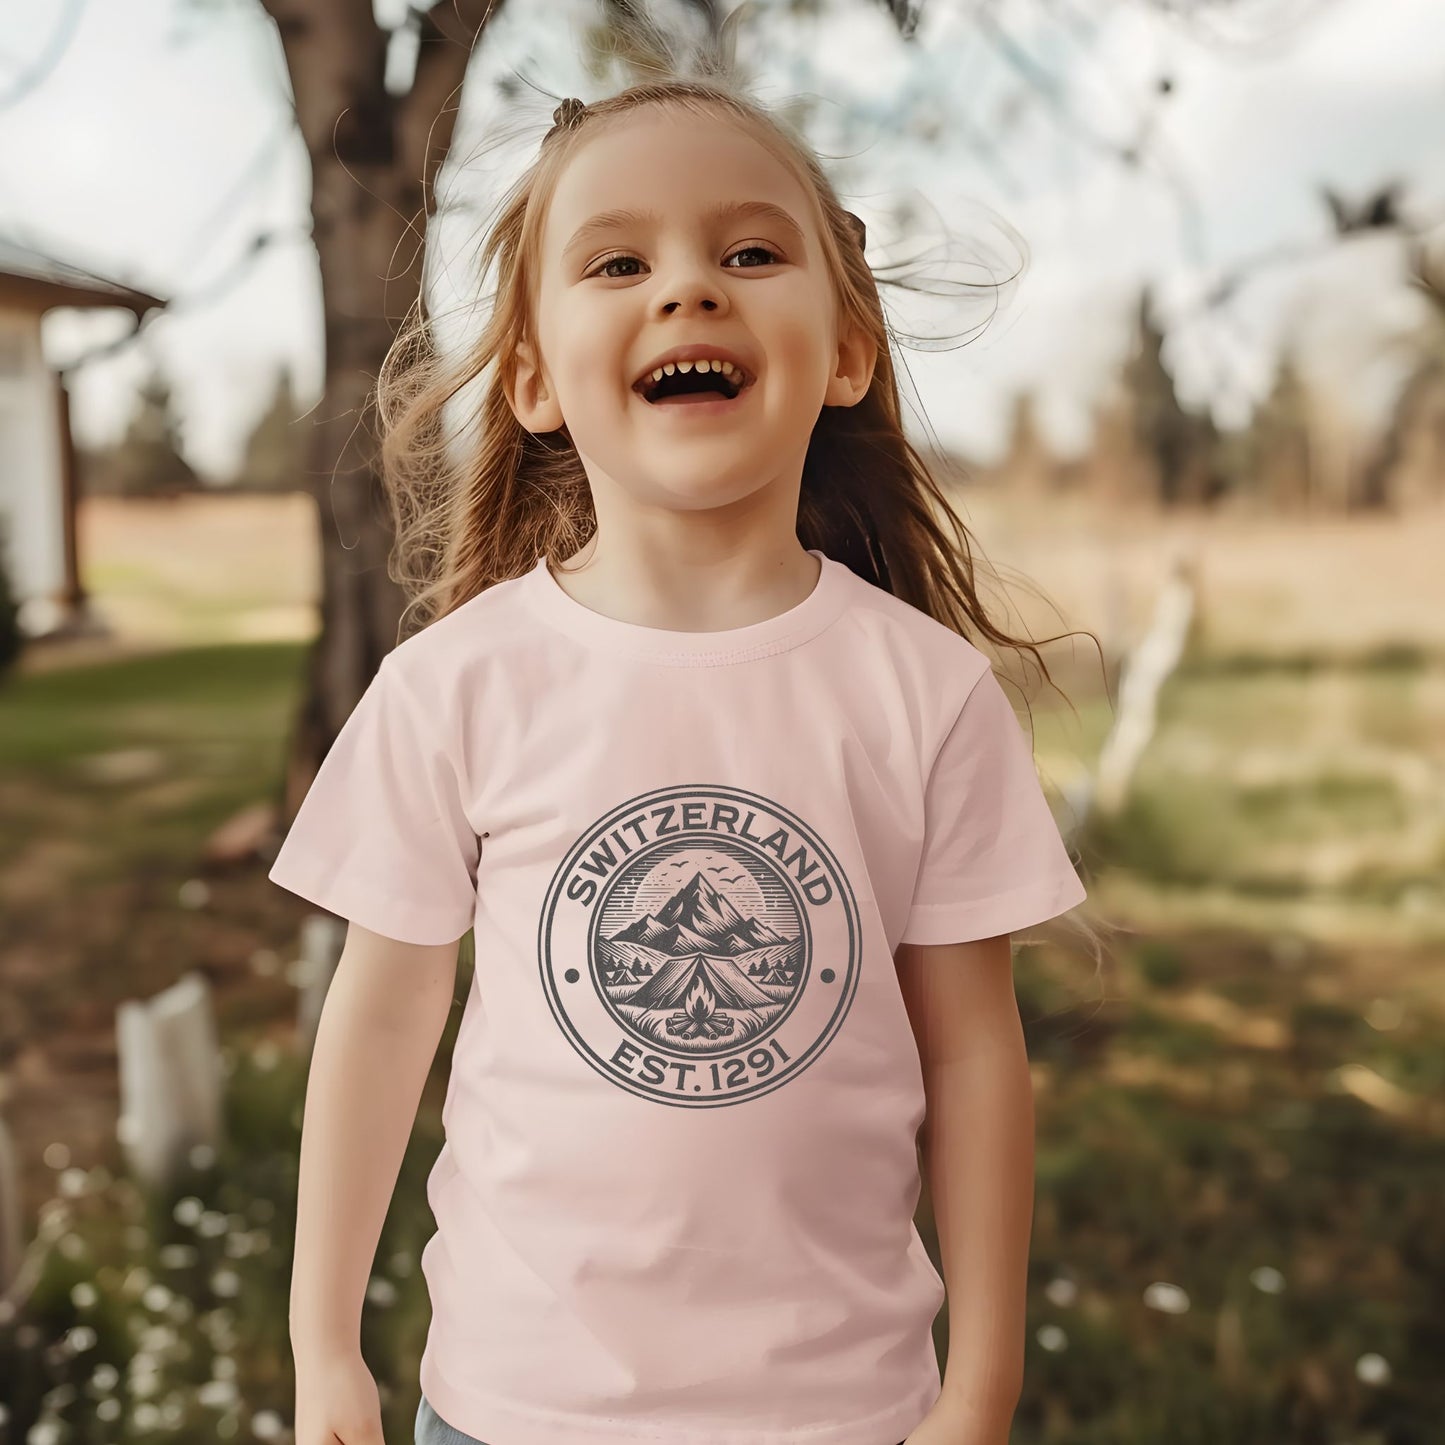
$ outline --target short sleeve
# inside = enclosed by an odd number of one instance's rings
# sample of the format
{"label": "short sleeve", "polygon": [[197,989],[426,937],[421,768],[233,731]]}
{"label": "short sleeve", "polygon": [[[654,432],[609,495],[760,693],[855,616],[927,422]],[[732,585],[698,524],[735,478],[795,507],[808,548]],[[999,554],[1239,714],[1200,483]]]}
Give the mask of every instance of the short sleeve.
{"label": "short sleeve", "polygon": [[925,788],[925,838],[911,907],[900,941],[919,945],[964,942],[1012,932],[1061,914],[1084,900],[1087,894],[1072,864],[1039,782],[1029,741],[991,668],[984,668],[935,758]]}
{"label": "short sleeve", "polygon": [[329,911],[389,938],[417,944],[447,943],[459,938],[473,925],[479,843],[466,813],[456,768],[388,655],[327,752],[268,874],[273,882]]}

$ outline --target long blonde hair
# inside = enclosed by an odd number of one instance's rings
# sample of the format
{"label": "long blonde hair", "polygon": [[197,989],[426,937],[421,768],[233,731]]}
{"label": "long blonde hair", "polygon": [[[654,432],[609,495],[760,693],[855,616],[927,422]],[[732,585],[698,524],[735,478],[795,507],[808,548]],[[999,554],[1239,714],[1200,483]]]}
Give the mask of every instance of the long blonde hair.
{"label": "long blonde hair", "polygon": [[[596,519],[585,469],[563,430],[540,437],[523,429],[506,400],[518,343],[531,333],[542,228],[549,199],[563,169],[596,124],[650,106],[669,106],[728,121],[752,136],[792,171],[816,200],[824,258],[841,310],[872,337],[878,351],[871,386],[857,405],[824,407],[812,431],[801,478],[796,534],[804,547],[815,548],[977,643],[1029,652],[1052,684],[1035,641],[1013,636],[989,617],[975,587],[974,542],[924,458],[904,435],[889,324],[851,217],[807,143],[731,84],[712,77],[647,80],[591,104],[558,107],[566,116],[544,138],[537,157],[506,194],[478,256],[481,275],[496,267],[497,285],[483,331],[463,354],[444,354],[421,295],[411,307],[379,373],[374,401],[381,421],[381,464],[396,529],[390,572],[410,596],[407,612],[417,627],[441,617],[495,583],[526,573],[541,554],[558,563],[582,548],[596,528]],[[447,405],[490,366],[494,369],[482,395],[474,442],[459,449],[444,424]]]}

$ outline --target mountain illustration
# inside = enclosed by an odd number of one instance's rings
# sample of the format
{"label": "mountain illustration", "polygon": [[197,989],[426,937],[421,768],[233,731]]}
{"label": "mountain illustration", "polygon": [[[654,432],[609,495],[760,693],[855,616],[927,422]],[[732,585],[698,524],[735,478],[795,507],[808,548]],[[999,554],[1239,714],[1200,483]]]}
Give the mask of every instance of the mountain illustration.
{"label": "mountain illustration", "polygon": [[696,872],[691,880],[669,899],[663,907],[634,921],[608,939],[613,944],[639,943],[660,952],[675,955],[702,953],[734,955],[792,942],[758,920],[744,916],[700,874]]}

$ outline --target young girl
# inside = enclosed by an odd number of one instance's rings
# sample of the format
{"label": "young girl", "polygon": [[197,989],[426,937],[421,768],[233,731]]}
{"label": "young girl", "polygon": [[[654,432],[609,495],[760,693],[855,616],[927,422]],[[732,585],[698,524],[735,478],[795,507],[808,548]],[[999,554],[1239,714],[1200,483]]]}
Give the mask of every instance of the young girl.
{"label": "young girl", "polygon": [[[593,105],[568,100],[482,249],[499,285],[486,331],[460,364],[439,359],[420,311],[379,378],[388,474],[396,493],[402,557],[426,566],[415,603],[430,621],[388,655],[322,765],[269,876],[352,923],[316,1040],[306,1107],[291,1324],[297,1372],[296,1445],[381,1445],[377,1391],[358,1350],[363,1289],[419,1096],[451,1003],[459,938],[474,929],[475,966],[443,1108],[446,1140],[427,1185],[437,1228],[421,1256],[432,1304],[415,1438],[429,1445],[1004,1445],[1020,1384],[1033,1165],[1030,1083],[1010,974],[1010,933],[1067,911],[1086,897],[1039,787],[1028,742],[976,638],[1012,646],[975,597],[967,534],[904,435],[884,315],[854,219],[804,145],[749,100],[711,79],[639,85]],[[945,1290],[916,1233],[920,1125],[952,1305],[944,1386],[930,1333]],[[443,427],[443,406],[487,366],[494,366],[469,451]]]}

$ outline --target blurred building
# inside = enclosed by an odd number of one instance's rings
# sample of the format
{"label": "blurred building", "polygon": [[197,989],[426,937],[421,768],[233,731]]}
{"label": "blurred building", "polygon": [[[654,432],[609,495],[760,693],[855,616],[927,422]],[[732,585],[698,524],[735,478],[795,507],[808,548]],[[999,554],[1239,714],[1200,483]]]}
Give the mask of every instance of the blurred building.
{"label": "blurred building", "polygon": [[166,305],[162,299],[120,284],[0,236],[0,530],[11,587],[20,604],[20,627],[31,636],[81,629],[86,625],[85,594],[80,575],[76,526],[76,465],[65,377],[46,364],[41,347],[41,318],[52,308],[122,308],[133,313],[138,324],[148,311]]}

